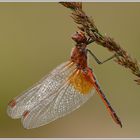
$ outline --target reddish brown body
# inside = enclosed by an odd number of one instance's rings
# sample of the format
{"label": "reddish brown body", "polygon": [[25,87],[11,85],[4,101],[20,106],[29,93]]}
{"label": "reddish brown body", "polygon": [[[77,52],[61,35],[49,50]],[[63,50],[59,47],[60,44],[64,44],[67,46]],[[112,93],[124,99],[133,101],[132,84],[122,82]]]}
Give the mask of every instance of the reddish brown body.
{"label": "reddish brown body", "polygon": [[87,52],[86,48],[87,46],[86,42],[87,44],[87,39],[84,33],[82,32],[76,32],[72,37],[72,38],[76,43],[76,44],[75,48],[73,48],[71,56],[71,60],[76,63],[79,69],[83,69],[84,70],[87,66]]}
{"label": "reddish brown body", "polygon": [[[88,42],[87,44],[87,39],[84,33],[80,32],[75,32],[77,33],[72,36],[72,39],[77,43],[75,48],[72,50],[71,59],[71,60],[77,64],[78,69],[82,70],[83,74],[84,77],[86,81],[89,81],[96,90],[99,95],[103,101],[103,102],[105,105],[111,116],[116,123],[120,125],[121,128],[122,126],[122,124],[119,118],[116,114],[115,112],[106,98],[97,81],[95,77],[92,72],[92,70],[88,67],[87,62],[87,49],[86,49]],[[90,87],[86,88],[89,89],[89,88]]]}
{"label": "reddish brown body", "polygon": [[87,58],[86,45],[84,44],[80,46],[77,45],[72,51],[71,60],[77,64],[78,68],[83,69],[85,69],[87,66]]}

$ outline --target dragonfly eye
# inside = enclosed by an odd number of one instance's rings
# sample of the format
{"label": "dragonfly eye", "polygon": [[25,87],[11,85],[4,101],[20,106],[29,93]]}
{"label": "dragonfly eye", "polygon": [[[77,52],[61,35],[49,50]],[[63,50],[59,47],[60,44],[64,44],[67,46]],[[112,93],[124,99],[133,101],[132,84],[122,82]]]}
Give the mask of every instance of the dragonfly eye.
{"label": "dragonfly eye", "polygon": [[86,43],[87,39],[84,33],[80,31],[78,32],[76,32],[73,36],[72,34],[72,39],[77,43]]}

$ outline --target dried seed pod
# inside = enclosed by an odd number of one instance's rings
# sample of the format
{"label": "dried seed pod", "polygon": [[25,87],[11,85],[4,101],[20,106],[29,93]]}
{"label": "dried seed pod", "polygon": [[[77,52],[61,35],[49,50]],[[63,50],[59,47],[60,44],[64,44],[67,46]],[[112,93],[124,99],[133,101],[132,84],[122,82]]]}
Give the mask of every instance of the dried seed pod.
{"label": "dried seed pod", "polygon": [[[90,43],[95,42],[100,45],[106,48],[110,51],[114,53],[114,52],[119,55],[115,58],[115,62],[122,66],[126,67],[124,68],[129,68],[132,72],[132,73],[138,77],[140,77],[140,68],[136,60],[137,59],[134,59],[129,55],[128,54],[119,44],[115,42],[113,38],[101,35],[101,34],[95,25],[94,21],[91,17],[87,16],[85,12],[82,9],[82,3],[80,2],[61,2],[61,4],[68,8],[69,8],[73,11],[71,16],[74,20],[75,23],[78,24],[78,27],[80,30],[85,32],[88,38],[89,36],[90,40],[91,38]],[[135,80],[139,82],[140,84],[140,80]]]}

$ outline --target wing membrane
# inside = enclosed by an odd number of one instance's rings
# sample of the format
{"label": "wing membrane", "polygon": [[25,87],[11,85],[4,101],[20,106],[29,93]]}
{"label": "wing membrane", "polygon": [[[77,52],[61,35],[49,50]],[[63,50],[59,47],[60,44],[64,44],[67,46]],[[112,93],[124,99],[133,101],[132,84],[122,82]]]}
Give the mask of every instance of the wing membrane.
{"label": "wing membrane", "polygon": [[72,62],[68,61],[60,65],[55,69],[48,75],[46,76],[37,83],[31,88],[15,98],[13,100],[15,103],[13,107],[10,103],[7,110],[8,115],[13,118],[20,118],[25,110],[29,110],[35,106],[41,101],[45,98],[47,98],[51,101],[50,99],[55,95],[52,95],[52,93],[56,92],[58,89],[63,83],[66,79],[68,74],[69,75],[76,67]]}
{"label": "wing membrane", "polygon": [[48,103],[48,99],[49,101],[50,99],[46,98],[36,106],[30,110],[29,109],[29,113],[27,116],[23,116],[22,119],[23,126],[28,129],[35,128],[49,123],[57,119],[66,115],[75,110],[85,103],[93,94],[94,93],[94,89],[91,90],[90,93],[86,94],[83,94],[79,91],[71,84],[67,81],[58,91],[53,93],[53,97],[51,97],[51,101],[51,102]]}

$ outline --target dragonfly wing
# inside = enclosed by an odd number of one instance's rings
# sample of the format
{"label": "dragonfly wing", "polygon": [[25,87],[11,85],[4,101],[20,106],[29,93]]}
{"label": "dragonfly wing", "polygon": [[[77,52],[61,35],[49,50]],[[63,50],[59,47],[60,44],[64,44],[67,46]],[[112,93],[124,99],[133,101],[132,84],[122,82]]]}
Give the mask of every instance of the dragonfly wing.
{"label": "dragonfly wing", "polygon": [[[36,106],[30,110],[26,111],[24,115],[22,116],[22,120],[23,126],[27,129],[35,128],[49,123],[57,119],[66,115],[75,110],[85,103],[93,94],[95,90],[94,89],[94,88],[87,85],[85,84],[89,84],[89,81],[87,81],[80,76],[74,72],[70,77],[68,81],[66,81],[64,85],[59,88],[59,90],[53,94],[51,98],[51,102],[48,103],[49,98],[46,98]],[[76,84],[79,85],[80,88],[75,88]],[[83,94],[85,93],[82,91],[86,91],[87,94]],[[86,90],[84,89],[87,88]],[[90,90],[87,90],[88,89]]]}
{"label": "dragonfly wing", "polygon": [[71,62],[69,61],[60,65],[55,69],[48,75],[46,76],[37,83],[31,88],[23,93],[19,96],[15,97],[9,104],[7,110],[8,115],[13,118],[20,118],[25,110],[29,110],[35,106],[41,101],[45,98],[49,98],[48,99],[52,97],[52,93],[54,93],[63,83],[66,79],[67,75],[77,67]]}

